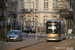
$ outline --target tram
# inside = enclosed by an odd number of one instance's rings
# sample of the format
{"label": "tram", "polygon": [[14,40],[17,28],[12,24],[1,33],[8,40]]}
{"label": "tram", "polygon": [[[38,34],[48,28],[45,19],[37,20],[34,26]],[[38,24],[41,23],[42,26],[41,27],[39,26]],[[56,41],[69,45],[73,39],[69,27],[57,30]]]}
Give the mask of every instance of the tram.
{"label": "tram", "polygon": [[66,33],[67,29],[66,25],[66,21],[62,20],[50,20],[46,22],[46,40],[61,40],[65,38],[66,38]]}

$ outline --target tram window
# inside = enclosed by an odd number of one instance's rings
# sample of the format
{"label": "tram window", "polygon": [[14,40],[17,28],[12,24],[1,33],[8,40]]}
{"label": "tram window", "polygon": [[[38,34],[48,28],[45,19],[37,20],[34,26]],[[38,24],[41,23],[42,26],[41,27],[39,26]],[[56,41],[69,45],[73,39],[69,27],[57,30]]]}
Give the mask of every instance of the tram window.
{"label": "tram window", "polygon": [[54,33],[54,34],[58,33],[58,27],[56,26],[48,26],[47,31],[47,33]]}
{"label": "tram window", "polygon": [[52,29],[48,29],[47,32],[48,33],[52,33]]}
{"label": "tram window", "polygon": [[48,33],[52,33],[57,34],[58,32],[58,30],[57,29],[53,30],[52,29],[48,29],[47,32]]}
{"label": "tram window", "polygon": [[48,29],[54,29],[52,30],[56,29],[56,26],[48,26]]}

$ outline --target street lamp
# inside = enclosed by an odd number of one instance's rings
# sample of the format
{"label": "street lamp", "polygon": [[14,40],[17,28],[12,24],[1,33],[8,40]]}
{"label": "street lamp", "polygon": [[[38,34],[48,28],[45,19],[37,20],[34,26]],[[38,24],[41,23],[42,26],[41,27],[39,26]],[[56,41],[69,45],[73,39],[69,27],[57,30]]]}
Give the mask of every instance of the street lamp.
{"label": "street lamp", "polygon": [[25,25],[24,23],[25,27],[24,27],[26,30],[26,17],[25,20]]}
{"label": "street lamp", "polygon": [[22,29],[23,21],[23,16],[21,16],[21,31],[22,33]]}
{"label": "street lamp", "polygon": [[36,42],[37,40],[37,24],[38,26],[37,22],[37,18],[36,21]]}
{"label": "street lamp", "polygon": [[34,16],[33,18],[33,30],[34,28]]}
{"label": "street lamp", "polygon": [[33,4],[33,29],[35,29],[34,20],[34,2],[32,2]]}

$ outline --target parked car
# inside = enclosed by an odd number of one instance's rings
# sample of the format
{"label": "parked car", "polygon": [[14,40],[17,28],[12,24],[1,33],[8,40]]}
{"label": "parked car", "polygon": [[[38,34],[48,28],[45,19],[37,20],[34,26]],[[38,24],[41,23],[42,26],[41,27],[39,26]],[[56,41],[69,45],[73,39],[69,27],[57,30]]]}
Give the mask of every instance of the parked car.
{"label": "parked car", "polygon": [[22,39],[22,35],[20,30],[10,30],[7,34],[6,38],[7,36],[6,40],[8,41],[12,41],[10,40],[15,41],[21,41]]}
{"label": "parked car", "polygon": [[36,33],[36,31],[31,29],[26,29],[28,30],[24,30],[23,32],[28,33]]}
{"label": "parked car", "polygon": [[36,30],[32,30],[32,33],[36,33]]}

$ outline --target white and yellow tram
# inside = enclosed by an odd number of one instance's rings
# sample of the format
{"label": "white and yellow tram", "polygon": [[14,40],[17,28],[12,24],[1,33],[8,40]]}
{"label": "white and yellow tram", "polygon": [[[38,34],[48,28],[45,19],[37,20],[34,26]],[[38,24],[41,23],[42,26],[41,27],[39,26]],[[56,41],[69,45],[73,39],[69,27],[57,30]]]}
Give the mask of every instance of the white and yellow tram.
{"label": "white and yellow tram", "polygon": [[66,21],[60,20],[49,20],[48,22],[47,20],[46,27],[46,40],[61,40],[65,38],[66,38]]}

